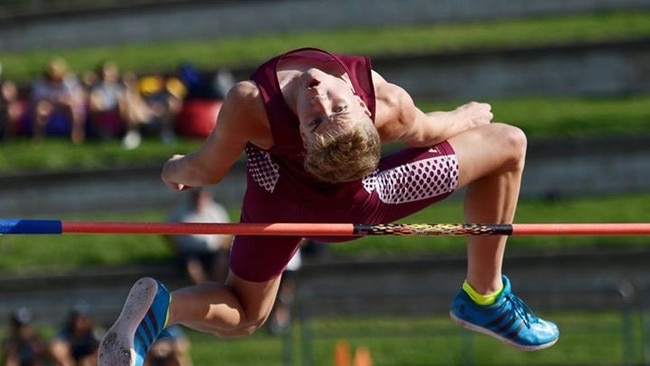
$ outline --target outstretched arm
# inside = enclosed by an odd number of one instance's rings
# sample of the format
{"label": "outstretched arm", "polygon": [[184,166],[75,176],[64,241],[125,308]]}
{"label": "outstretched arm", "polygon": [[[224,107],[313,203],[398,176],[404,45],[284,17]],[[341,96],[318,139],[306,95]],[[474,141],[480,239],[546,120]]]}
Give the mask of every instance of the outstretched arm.
{"label": "outstretched arm", "polygon": [[263,121],[264,117],[263,106],[258,99],[258,90],[252,82],[240,82],[230,90],[220,109],[215,127],[202,146],[197,150],[186,155],[175,155],[167,161],[162,170],[161,179],[172,189],[181,190],[220,182],[226,175],[232,166],[242,154],[247,142],[256,140],[260,134],[264,135],[265,131]]}
{"label": "outstretched arm", "polygon": [[490,123],[493,117],[490,104],[473,102],[462,105],[451,111],[437,111],[425,113],[418,108],[409,94],[402,87],[386,82],[379,74],[373,73],[373,78],[376,87],[377,105],[377,114],[376,123],[379,131],[384,141],[401,141],[410,146],[430,146],[446,140],[466,130]]}

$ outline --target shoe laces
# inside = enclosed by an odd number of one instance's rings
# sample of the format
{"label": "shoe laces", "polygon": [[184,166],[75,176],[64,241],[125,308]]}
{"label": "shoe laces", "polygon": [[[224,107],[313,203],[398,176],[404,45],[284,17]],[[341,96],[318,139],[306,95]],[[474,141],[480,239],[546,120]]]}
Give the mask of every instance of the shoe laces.
{"label": "shoe laces", "polygon": [[538,319],[534,314],[530,308],[520,298],[513,294],[509,294],[505,297],[508,304],[509,302],[514,312],[520,316],[523,320],[527,328],[530,328],[530,323],[536,323]]}

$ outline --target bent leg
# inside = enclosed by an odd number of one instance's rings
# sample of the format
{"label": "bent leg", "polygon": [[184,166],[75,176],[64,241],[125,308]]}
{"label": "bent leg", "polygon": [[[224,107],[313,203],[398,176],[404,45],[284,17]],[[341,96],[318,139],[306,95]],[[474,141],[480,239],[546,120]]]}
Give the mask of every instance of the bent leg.
{"label": "bent leg", "polygon": [[265,321],[273,306],[280,282],[280,276],[261,282],[247,281],[230,272],[225,285],[215,282],[205,282],[201,284],[177,290],[172,293],[172,300],[170,304],[168,324],[181,324],[199,331],[212,333],[225,337],[247,335],[259,328]]}
{"label": "bent leg", "polygon": [[[455,322],[465,328],[490,335],[520,350],[529,351],[545,349],[556,343],[559,337],[558,327],[553,323],[536,317],[528,307],[512,292],[510,283],[506,276],[502,276],[501,271],[507,236],[471,236],[468,242],[468,258],[467,281],[472,288],[462,288],[453,300],[450,315]],[[464,208],[466,220],[470,222],[483,223],[511,223],[514,218],[524,166],[526,139],[522,131],[517,128],[501,124],[492,124],[470,130],[455,137],[452,144],[456,149],[459,162],[459,183],[467,186]],[[480,294],[491,294],[495,297],[483,303],[478,304],[474,298],[480,298]]]}
{"label": "bent leg", "polygon": [[[286,255],[263,257],[276,262],[272,267],[279,268],[277,274],[268,273],[263,279],[252,281],[235,274],[235,270],[245,271],[249,263],[254,261],[250,257],[239,255],[239,261],[234,262],[225,284],[214,282],[206,282],[177,290],[170,294],[163,284],[151,278],[143,278],[136,282],[130,291],[120,314],[102,340],[99,355],[99,366],[127,365],[132,366],[142,366],[145,357],[154,341],[164,332],[164,328],[174,324],[181,324],[198,331],[207,332],[226,337],[243,336],[251,333],[262,326],[272,309],[279,287],[282,270],[289,260],[283,261],[283,257],[289,257],[298,247],[300,239],[285,239],[285,245],[256,247],[260,253],[264,248],[279,253],[281,247],[287,251]],[[266,238],[274,243],[276,239]]]}
{"label": "bent leg", "polygon": [[[467,186],[464,207],[465,220],[469,223],[513,223],[524,166],[526,147],[526,137],[520,129],[504,124],[495,123],[469,130],[456,136],[449,140],[457,155],[459,163],[459,187]],[[501,269],[507,236],[471,236],[468,240],[468,257],[467,280],[476,291],[485,294],[495,292],[502,286]]]}
{"label": "bent leg", "polygon": [[168,326],[175,324],[182,324],[193,329],[226,337],[250,334],[264,323],[272,307],[280,281],[278,276],[262,283],[246,281],[232,274],[226,285],[208,282],[178,290],[171,295],[163,284],[151,278],[143,278],[137,281],[131,289],[119,316],[103,337],[98,354],[98,366],[122,365],[127,366],[142,366],[151,347]]}

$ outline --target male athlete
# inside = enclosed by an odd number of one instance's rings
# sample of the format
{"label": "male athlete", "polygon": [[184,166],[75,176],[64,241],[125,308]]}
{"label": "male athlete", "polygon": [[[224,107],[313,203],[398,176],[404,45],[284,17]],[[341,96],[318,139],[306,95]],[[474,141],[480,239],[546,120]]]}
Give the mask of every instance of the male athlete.
{"label": "male athlete", "polygon": [[[251,80],[238,83],[229,92],[220,111],[215,129],[198,150],[186,155],[174,155],[163,167],[162,180],[175,191],[219,183],[244,151],[247,157],[247,186],[240,219],[242,223],[296,222],[301,223],[345,222],[375,224],[393,222],[428,207],[465,186],[464,217],[468,223],[511,223],[514,217],[525,159],[526,137],[520,129],[501,123],[491,123],[493,117],[488,104],[471,102],[448,112],[421,112],[404,89],[387,81],[371,68],[370,60],[366,57],[333,54],[324,50],[305,48],[279,55],[262,64],[252,75]],[[208,282],[170,292],[159,281],[144,277],[133,286],[120,315],[103,340],[99,357],[100,365],[140,365],[151,343],[172,323],[225,337],[249,335],[264,323],[273,306],[283,270],[300,245],[302,238],[291,236],[236,236],[232,245],[230,272],[224,284]],[[558,340],[559,332],[555,324],[536,317],[524,303],[512,293],[509,279],[501,274],[507,236],[470,236],[467,241],[467,275],[451,305],[450,317],[461,326],[493,336],[521,350],[537,350],[549,347]],[[388,156],[380,157],[381,143],[401,141],[406,147]],[[334,237],[312,239],[328,242],[354,239]]]}

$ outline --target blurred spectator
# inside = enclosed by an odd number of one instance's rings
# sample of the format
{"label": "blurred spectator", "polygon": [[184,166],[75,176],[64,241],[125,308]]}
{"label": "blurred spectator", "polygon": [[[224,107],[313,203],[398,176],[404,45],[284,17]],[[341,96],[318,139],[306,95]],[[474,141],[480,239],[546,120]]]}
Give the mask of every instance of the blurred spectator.
{"label": "blurred spectator", "polygon": [[94,85],[100,81],[100,71],[92,70],[87,70],[81,74],[80,80],[80,84],[86,98],[88,97]]}
{"label": "blurred spectator", "polygon": [[99,80],[91,86],[88,99],[91,129],[95,135],[101,139],[111,139],[120,136],[124,133],[125,127],[123,116],[125,92],[125,87],[120,78],[118,66],[114,62],[106,61],[98,68],[97,73]]}
{"label": "blurred spectator", "polygon": [[18,132],[20,120],[25,113],[25,109],[24,104],[20,101],[18,88],[14,82],[7,80],[5,80],[0,83],[0,139],[9,139],[15,137]]}
{"label": "blurred spectator", "polygon": [[193,364],[189,353],[190,345],[190,341],[184,333],[182,327],[178,325],[173,325],[165,330],[151,347],[148,353],[143,366],[192,366]]}
{"label": "blurred spectator", "polygon": [[32,313],[26,308],[21,308],[16,310],[11,314],[9,322],[10,327],[8,335],[2,342],[2,366],[36,366],[45,365],[47,360],[47,348],[45,343],[40,336],[31,325],[32,319]]}
{"label": "blurred spectator", "polygon": [[101,336],[95,326],[89,306],[85,304],[79,304],[70,311],[63,327],[60,331],[50,343],[50,352],[55,361],[58,366],[92,366],[97,365],[97,353]]}
{"label": "blurred spectator", "polygon": [[230,89],[235,85],[236,81],[233,74],[229,70],[224,69],[209,73],[202,72],[190,63],[184,63],[179,66],[178,71],[179,78],[187,88],[187,94],[186,98],[189,100],[194,99],[210,99],[223,100]]}
{"label": "blurred spectator", "polygon": [[33,136],[37,139],[44,137],[48,131],[48,125],[53,125],[51,129],[60,132],[69,129],[72,141],[76,144],[82,143],[85,139],[85,122],[86,118],[84,93],[80,83],[76,76],[69,72],[65,60],[58,58],[54,58],[47,63],[43,77],[37,80],[33,85],[31,99],[33,107]]}
{"label": "blurred spectator", "polygon": [[326,243],[312,240],[307,240],[301,247],[301,251],[302,259],[306,262],[322,262],[330,260],[330,251],[331,245]]}
{"label": "blurred spectator", "polygon": [[125,149],[133,149],[139,146],[141,142],[140,125],[149,119],[149,108],[140,94],[138,86],[138,78],[136,74],[132,72],[125,72],[122,76],[122,82],[125,87],[125,92],[124,97],[122,114],[127,126],[127,131],[122,142]]}
{"label": "blurred spectator", "polygon": [[228,70],[223,69],[216,72],[202,72],[192,65],[188,63],[183,63],[178,69],[178,76],[187,89],[187,94],[184,100],[182,109],[177,118],[175,131],[179,135],[192,138],[205,139],[213,130],[223,101],[227,93],[235,84],[235,79],[232,73]]}
{"label": "blurred spectator", "polygon": [[128,115],[128,131],[123,141],[124,147],[130,149],[138,147],[141,140],[141,134],[158,133],[164,143],[173,143],[175,139],[175,126],[176,118],[182,108],[183,102],[187,89],[180,79],[173,77],[166,78],[160,75],[149,75],[139,79],[137,83],[137,95],[132,89],[128,95],[127,105]]}
{"label": "blurred spectator", "polygon": [[[228,235],[215,235],[196,234],[192,235],[173,235],[167,237],[173,246],[181,266],[193,283],[198,283],[211,280],[224,281],[228,271],[229,254],[232,237]],[[169,222],[204,223],[227,223],[231,221],[224,207],[215,201],[211,192],[206,188],[192,189],[188,194],[187,201],[173,211],[169,218]]]}

